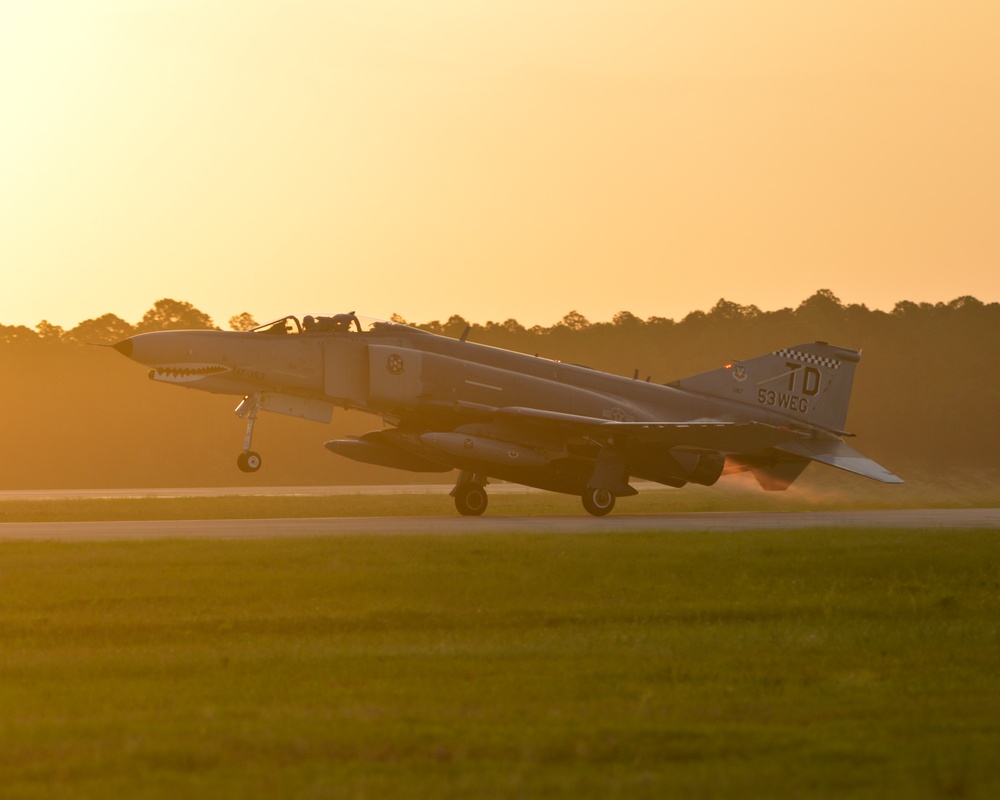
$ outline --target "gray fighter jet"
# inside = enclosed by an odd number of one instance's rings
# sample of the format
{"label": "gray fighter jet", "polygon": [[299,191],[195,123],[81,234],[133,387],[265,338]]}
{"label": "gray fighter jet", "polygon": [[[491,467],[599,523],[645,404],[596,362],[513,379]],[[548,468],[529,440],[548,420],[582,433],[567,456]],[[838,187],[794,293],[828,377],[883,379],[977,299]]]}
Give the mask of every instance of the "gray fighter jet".
{"label": "gray fighter jet", "polygon": [[599,517],[611,511],[617,498],[638,493],[629,483],[633,477],[679,488],[687,483],[713,485],[725,472],[750,471],[765,490],[785,490],[813,460],[886,483],[902,483],[901,479],[846,445],[844,428],[858,352],[820,342],[797,345],[663,385],[613,375],[583,367],[481,345],[466,340],[443,337],[400,324],[349,315],[286,317],[249,331],[167,331],[134,335],[113,346],[121,353],[149,367],[151,380],[243,397],[235,412],[248,422],[238,466],[248,473],[260,469],[261,457],[250,448],[259,409],[329,423],[335,407],[359,409],[382,416],[384,428],[359,437],[326,442],[328,450],[357,461],[417,472],[461,471],[452,494],[460,514],[477,515],[485,511],[487,477],[580,496],[587,511]]}

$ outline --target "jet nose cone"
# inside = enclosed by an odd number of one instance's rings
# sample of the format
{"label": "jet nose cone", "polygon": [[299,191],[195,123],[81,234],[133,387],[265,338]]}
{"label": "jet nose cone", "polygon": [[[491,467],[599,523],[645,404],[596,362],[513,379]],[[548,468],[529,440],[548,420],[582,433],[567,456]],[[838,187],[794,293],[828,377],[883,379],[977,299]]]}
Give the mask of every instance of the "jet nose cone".
{"label": "jet nose cone", "polygon": [[133,351],[133,341],[131,337],[123,340],[113,345],[113,348],[123,355],[127,357],[131,358]]}

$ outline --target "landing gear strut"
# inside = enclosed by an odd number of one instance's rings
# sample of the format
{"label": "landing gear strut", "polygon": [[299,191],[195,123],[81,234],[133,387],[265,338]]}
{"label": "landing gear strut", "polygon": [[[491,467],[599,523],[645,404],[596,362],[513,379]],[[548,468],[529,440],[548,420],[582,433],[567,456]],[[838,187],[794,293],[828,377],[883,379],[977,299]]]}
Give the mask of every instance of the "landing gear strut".
{"label": "landing gear strut", "polygon": [[587,512],[598,517],[607,515],[614,508],[616,499],[614,494],[610,491],[606,489],[592,488],[588,488],[582,496],[583,505]]}
{"label": "landing gear strut", "polygon": [[256,419],[259,406],[259,395],[246,396],[237,407],[235,411],[238,417],[247,421],[247,425],[243,445],[243,452],[238,456],[237,463],[240,470],[247,473],[253,473],[260,469],[262,461],[261,456],[250,449]]}
{"label": "landing gear strut", "polygon": [[451,494],[455,499],[456,508],[461,515],[468,516],[478,516],[483,514],[488,504],[488,497],[485,490],[485,480],[479,476],[462,470],[456,485]]}

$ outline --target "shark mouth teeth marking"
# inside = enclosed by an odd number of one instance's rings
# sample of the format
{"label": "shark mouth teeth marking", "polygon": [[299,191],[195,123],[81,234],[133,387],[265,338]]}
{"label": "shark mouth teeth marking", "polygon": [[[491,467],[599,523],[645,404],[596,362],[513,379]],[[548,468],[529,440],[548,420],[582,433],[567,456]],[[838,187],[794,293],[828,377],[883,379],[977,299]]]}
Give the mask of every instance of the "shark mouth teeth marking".
{"label": "shark mouth teeth marking", "polygon": [[182,365],[167,365],[155,367],[150,373],[150,378],[154,380],[172,383],[191,383],[209,377],[217,376],[231,371],[229,367],[216,364],[184,364]]}

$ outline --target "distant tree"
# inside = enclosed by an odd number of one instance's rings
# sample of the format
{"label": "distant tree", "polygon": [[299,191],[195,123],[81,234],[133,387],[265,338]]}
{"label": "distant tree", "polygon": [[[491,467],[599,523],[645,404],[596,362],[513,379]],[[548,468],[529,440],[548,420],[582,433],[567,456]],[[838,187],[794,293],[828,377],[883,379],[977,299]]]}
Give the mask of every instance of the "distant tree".
{"label": "distant tree", "polygon": [[39,337],[44,340],[51,341],[56,341],[62,338],[64,331],[62,327],[51,323],[46,320],[42,320],[36,327]]}
{"label": "distant tree", "polygon": [[397,324],[409,325],[403,317],[397,313],[393,313],[391,317],[390,316],[390,321]]}
{"label": "distant tree", "polygon": [[216,329],[212,319],[189,303],[170,299],[162,299],[157,301],[150,310],[146,312],[136,327],[137,332],[164,330],[193,329]]}
{"label": "distant tree", "polygon": [[846,321],[847,317],[846,309],[837,296],[829,289],[821,289],[805,300],[795,309],[794,316],[795,322],[806,326],[800,329],[799,333],[817,338],[844,341],[843,337],[839,333]]}
{"label": "distant tree", "polygon": [[581,330],[592,325],[586,317],[575,310],[572,310],[563,317],[557,325],[572,330]]}
{"label": "distant tree", "polygon": [[515,319],[511,318],[501,323],[493,321],[488,321],[485,326],[485,329],[490,332],[498,332],[514,334],[515,333],[522,333],[526,330]]}
{"label": "distant tree", "polygon": [[956,298],[948,303],[947,308],[954,310],[980,310],[985,308],[985,304],[981,301],[974,297],[966,295]]}
{"label": "distant tree", "polygon": [[429,322],[419,324],[414,326],[422,330],[437,334],[441,335],[443,326],[439,320],[434,320]]}
{"label": "distant tree", "polygon": [[921,314],[925,314],[933,312],[934,308],[932,304],[924,302],[919,304],[911,301],[898,301],[893,308],[892,314],[898,316],[907,316],[914,317]]}
{"label": "distant tree", "polygon": [[811,315],[816,316],[838,314],[843,311],[843,306],[839,298],[830,289],[820,289],[815,293],[800,304],[795,312],[800,315]]}
{"label": "distant tree", "polygon": [[612,321],[615,326],[620,327],[635,327],[644,325],[644,321],[632,313],[624,310],[616,313],[613,317]]}
{"label": "distant tree", "polygon": [[247,331],[259,326],[258,323],[249,312],[242,312],[241,314],[231,317],[228,323],[231,330],[238,331]]}
{"label": "distant tree", "polygon": [[761,315],[766,317],[769,322],[780,322],[782,323],[794,321],[795,312],[792,308],[788,307],[774,310]]}
{"label": "distant tree", "polygon": [[761,310],[755,305],[746,306],[721,298],[708,314],[715,319],[738,320],[751,319],[761,316]]}
{"label": "distant tree", "polygon": [[457,338],[463,334],[469,325],[468,321],[459,315],[452,315],[448,320],[441,328],[441,333],[446,336]]}
{"label": "distant tree", "polygon": [[134,331],[133,326],[114,314],[109,313],[94,319],[85,320],[65,333],[63,338],[67,340],[82,343],[107,344],[119,341],[131,335]]}
{"label": "distant tree", "polygon": [[0,341],[10,343],[29,341],[36,341],[40,338],[38,332],[27,327],[19,325],[13,326],[0,325]]}

